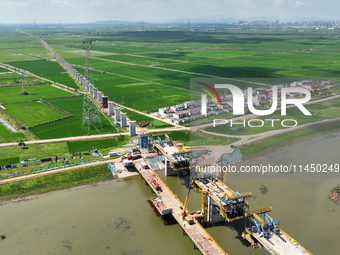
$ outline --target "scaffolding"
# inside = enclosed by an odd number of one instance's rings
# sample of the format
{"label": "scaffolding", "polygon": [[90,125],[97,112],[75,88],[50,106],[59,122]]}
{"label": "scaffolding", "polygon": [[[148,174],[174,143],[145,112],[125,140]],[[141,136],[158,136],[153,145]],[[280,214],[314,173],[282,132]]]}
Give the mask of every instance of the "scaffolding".
{"label": "scaffolding", "polygon": [[138,144],[140,149],[149,148],[151,148],[153,145],[153,139],[148,136],[148,132],[139,132],[138,135]]}
{"label": "scaffolding", "polygon": [[221,159],[223,164],[226,166],[232,165],[233,164],[238,163],[243,161],[243,157],[241,151],[237,148],[236,148],[233,153],[229,154],[223,154]]}

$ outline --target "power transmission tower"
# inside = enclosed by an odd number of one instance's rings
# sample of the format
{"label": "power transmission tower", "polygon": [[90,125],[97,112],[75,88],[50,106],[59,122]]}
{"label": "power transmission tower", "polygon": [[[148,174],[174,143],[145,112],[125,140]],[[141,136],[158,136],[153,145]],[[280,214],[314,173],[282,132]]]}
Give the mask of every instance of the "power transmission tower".
{"label": "power transmission tower", "polygon": [[92,100],[91,96],[93,89],[94,85],[94,81],[92,64],[91,59],[90,52],[92,49],[92,41],[83,41],[83,50],[85,50],[85,77],[87,81],[87,84],[86,89],[91,93],[85,93],[83,99],[83,108],[82,125],[83,127],[86,122],[88,126],[89,131],[90,129],[91,124],[94,124],[98,122],[102,127],[102,124],[99,110],[97,108]]}
{"label": "power transmission tower", "polygon": [[95,105],[92,101],[89,94],[87,93],[85,93],[83,99],[83,112],[82,121],[82,125],[83,127],[86,122],[88,126],[88,130],[90,130],[91,123],[92,124],[94,124],[98,122],[102,127],[102,124],[101,119],[99,111]]}
{"label": "power transmission tower", "polygon": [[25,84],[24,75],[21,76],[22,82],[22,87],[20,95],[29,95],[27,91],[26,85]]}
{"label": "power transmission tower", "polygon": [[[91,59],[91,55],[90,53],[92,49],[92,42],[91,40],[89,41],[83,41],[83,44],[82,49],[85,50],[85,68],[84,75],[87,80],[89,82],[89,86],[91,83],[93,87],[95,85],[94,81],[92,63]],[[88,86],[86,89],[89,90]],[[86,47],[87,46],[89,47]]]}

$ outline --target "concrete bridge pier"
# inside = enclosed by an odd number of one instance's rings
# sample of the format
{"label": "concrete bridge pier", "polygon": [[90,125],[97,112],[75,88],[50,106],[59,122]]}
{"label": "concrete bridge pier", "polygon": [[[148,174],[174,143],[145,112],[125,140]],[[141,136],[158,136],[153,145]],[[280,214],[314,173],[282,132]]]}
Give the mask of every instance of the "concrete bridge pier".
{"label": "concrete bridge pier", "polygon": [[219,213],[219,206],[208,194],[207,199],[207,203],[208,207],[207,214],[207,223],[209,224],[213,224],[221,222],[224,222],[225,220]]}
{"label": "concrete bridge pier", "polygon": [[174,170],[170,165],[169,161],[167,157],[165,157],[165,176],[172,176],[177,175],[177,171]]}

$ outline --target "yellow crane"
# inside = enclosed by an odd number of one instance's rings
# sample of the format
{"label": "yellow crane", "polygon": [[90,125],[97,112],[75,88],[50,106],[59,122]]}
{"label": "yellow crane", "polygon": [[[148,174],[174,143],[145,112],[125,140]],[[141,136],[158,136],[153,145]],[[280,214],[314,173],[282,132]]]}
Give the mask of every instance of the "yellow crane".
{"label": "yellow crane", "polygon": [[188,214],[187,207],[189,199],[189,196],[191,188],[191,179],[190,181],[188,191],[183,207],[183,209],[181,215],[189,224],[194,224],[194,219],[188,215],[186,214]]}

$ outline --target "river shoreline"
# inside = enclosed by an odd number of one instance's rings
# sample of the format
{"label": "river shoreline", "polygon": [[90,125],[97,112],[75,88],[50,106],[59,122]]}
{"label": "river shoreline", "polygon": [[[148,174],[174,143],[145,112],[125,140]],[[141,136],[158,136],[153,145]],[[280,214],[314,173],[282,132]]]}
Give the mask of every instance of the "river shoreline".
{"label": "river shoreline", "polygon": [[333,134],[338,133],[340,133],[340,131],[332,131],[328,132],[314,136],[310,137],[287,144],[281,147],[276,148],[272,150],[256,156],[251,157],[244,159],[241,163],[247,162],[249,160],[256,159],[261,157],[266,156],[270,154],[281,150],[290,146],[292,146],[296,144],[317,138],[324,136]]}
{"label": "river shoreline", "polygon": [[[60,191],[68,189],[87,185],[91,185],[96,183],[103,182],[115,179],[113,178],[106,178],[99,180],[93,181],[86,183],[82,183],[61,188],[46,191],[42,192],[39,192],[28,195],[22,196],[6,199],[0,200],[0,205],[1,205],[8,202],[14,202],[34,197],[39,195],[46,194],[52,192]],[[259,158],[265,156],[283,149],[293,145],[313,139],[320,137],[337,133],[339,133],[339,131],[333,131],[307,138],[297,141],[291,143],[264,153],[263,154],[248,158],[241,162],[239,163],[243,163],[253,159]],[[130,175],[126,175],[121,177],[118,177],[118,179],[123,179],[133,177],[134,177],[140,174],[137,173],[131,173]]]}
{"label": "river shoreline", "polygon": [[53,192],[65,190],[73,188],[87,185],[91,185],[96,183],[108,181],[113,180],[113,178],[109,178],[105,179],[88,182],[89,183],[83,183],[66,187],[56,189],[42,192],[40,192],[28,195],[11,198],[2,200],[0,200],[0,205],[2,205],[8,202],[18,202],[18,201],[32,198],[38,195],[47,194]]}

